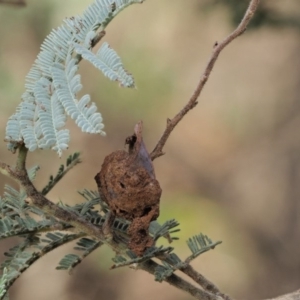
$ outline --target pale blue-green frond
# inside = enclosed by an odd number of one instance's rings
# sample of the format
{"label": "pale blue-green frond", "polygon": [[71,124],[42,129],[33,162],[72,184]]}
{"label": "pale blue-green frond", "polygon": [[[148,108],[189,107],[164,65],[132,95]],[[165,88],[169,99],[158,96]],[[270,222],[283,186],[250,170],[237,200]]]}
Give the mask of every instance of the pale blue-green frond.
{"label": "pale blue-green frond", "polygon": [[120,86],[129,87],[131,88],[135,86],[133,76],[124,69],[120,58],[114,50],[110,48],[110,46],[106,43],[104,43],[99,50],[96,55],[89,50],[82,46],[77,44],[74,44],[75,51],[79,54],[85,59],[89,61],[107,77],[111,80],[119,82]]}
{"label": "pale blue-green frond", "polygon": [[54,62],[56,57],[56,53],[52,50],[53,51],[43,49],[38,55],[36,61],[35,60],[36,65],[38,65],[43,75],[44,76],[51,77],[51,74],[50,69]]}
{"label": "pale blue-green frond", "polygon": [[[28,90],[23,93],[21,97],[22,101],[27,102],[31,102],[31,103],[35,102],[35,96],[34,98],[33,87],[31,91],[28,91]],[[41,78],[41,74],[36,80],[37,81]],[[29,78],[28,79],[29,81]]]}
{"label": "pale blue-green frond", "polygon": [[37,171],[41,168],[37,165],[36,165],[32,167],[28,170],[27,169],[28,176],[31,181],[34,181],[36,177]]}
{"label": "pale blue-green frond", "polygon": [[78,67],[75,59],[70,59],[65,67],[61,64],[55,64],[52,69],[53,81],[58,98],[63,106],[68,115],[73,119],[83,132],[105,134],[102,130],[104,126],[102,123],[102,118],[101,114],[97,111],[97,106],[93,103],[90,104],[90,95],[85,95],[78,101],[76,98],[76,93],[80,90],[82,86],[80,82],[80,75],[76,74]]}
{"label": "pale blue-green frond", "polygon": [[[6,129],[6,139],[10,150],[14,152],[22,141],[31,152],[37,149],[46,149],[51,148],[61,155],[62,151],[68,147],[69,139],[69,130],[61,130],[65,123],[65,119],[62,112],[62,108],[69,115],[84,132],[104,134],[101,114],[97,110],[96,105],[90,101],[89,94],[77,100],[76,95],[81,89],[80,76],[76,74],[78,70],[77,66],[81,59],[74,51],[74,45],[85,54],[81,56],[90,61],[104,73],[110,79],[119,82],[121,86],[134,87],[134,81],[131,75],[126,72],[119,57],[108,45],[104,44],[96,55],[92,54],[88,49],[92,48],[97,34],[102,32],[110,22],[118,13],[131,4],[144,2],[142,0],[95,0],[81,15],[66,19],[63,24],[48,35],[41,46],[40,52],[26,77],[25,84],[26,90],[22,97],[22,103],[14,114],[8,121]],[[56,103],[52,104],[56,94],[63,108]],[[57,109],[60,117],[49,117]],[[46,86],[41,91],[41,84]],[[48,108],[44,112],[44,107]]]}
{"label": "pale blue-green frond", "polygon": [[17,108],[16,113],[11,116],[8,120],[7,124],[6,125],[6,135],[5,139],[9,141],[17,142],[21,142],[22,140],[20,124],[20,109],[21,105],[20,104]]}
{"label": "pale blue-green frond", "polygon": [[[22,96],[23,101],[20,106],[20,118],[19,123],[20,121],[21,134],[24,140],[26,147],[31,151],[33,151],[39,147],[39,141],[42,135],[40,125],[38,114],[38,108],[36,102],[35,96],[33,90],[35,85],[31,85],[32,91],[29,92],[28,89]],[[27,75],[26,81],[27,79],[27,84],[31,84],[30,80],[41,80],[41,77],[37,78],[31,77],[29,79]]]}
{"label": "pale blue-green frond", "polygon": [[34,90],[35,97],[37,102],[39,119],[40,123],[41,132],[43,135],[43,143],[40,144],[40,147],[44,149],[51,148],[57,152],[61,156],[63,150],[68,149],[69,137],[69,131],[66,129],[60,129],[65,126],[66,121],[66,117],[64,109],[56,94],[49,95],[49,87],[51,86],[51,82],[46,80],[39,81]]}
{"label": "pale blue-green frond", "polygon": [[142,3],[146,0],[96,0],[95,4],[101,6],[101,5],[107,7],[109,12],[106,18],[103,22],[104,24],[101,25],[106,26],[107,26],[110,21],[118,14],[124,9],[128,6],[135,3]]}
{"label": "pale blue-green frond", "polygon": [[21,103],[20,116],[20,123],[21,133],[24,140],[24,142],[29,151],[33,151],[38,148],[38,138],[35,133],[35,122],[37,119],[37,108],[35,103],[33,102],[23,102]]}
{"label": "pale blue-green frond", "polygon": [[20,120],[20,114],[21,104],[19,104],[16,110],[16,113],[11,116],[8,120],[7,125],[6,123],[5,141],[8,141],[7,147],[11,152],[15,153],[19,145],[23,140],[21,133]]}
{"label": "pale blue-green frond", "polygon": [[31,102],[29,97],[27,97],[27,93],[28,95],[31,91],[32,92],[36,82],[41,78],[42,74],[42,72],[38,65],[35,63],[34,63],[31,68],[25,79],[25,84],[26,92],[23,94],[22,99],[23,101],[27,101]]}
{"label": "pale blue-green frond", "polygon": [[[70,52],[70,45],[67,41],[71,41],[73,37],[73,33],[71,29],[64,25],[63,25],[53,30],[45,41],[45,50],[47,46],[51,47],[55,48],[53,49],[56,55],[63,61],[65,61],[69,52]],[[43,46],[42,44],[42,48],[43,50]]]}

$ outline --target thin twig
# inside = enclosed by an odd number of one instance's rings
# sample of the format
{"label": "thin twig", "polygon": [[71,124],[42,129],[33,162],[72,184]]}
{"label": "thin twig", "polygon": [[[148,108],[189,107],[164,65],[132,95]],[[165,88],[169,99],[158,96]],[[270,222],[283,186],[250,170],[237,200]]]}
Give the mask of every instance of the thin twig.
{"label": "thin twig", "polygon": [[245,32],[245,31],[257,8],[259,4],[260,0],[251,0],[248,8],[242,20],[236,29],[220,43],[216,43],[213,49],[212,54],[196,88],[193,94],[188,102],[178,114],[172,119],[168,119],[167,122],[166,128],[163,134],[154,149],[151,153],[150,156],[152,160],[163,155],[164,155],[163,149],[171,133],[175,127],[189,111],[195,107],[198,103],[197,101],[208,79],[221,51],[236,38]]}
{"label": "thin twig", "polygon": [[43,188],[41,192],[44,196],[48,194],[56,185],[68,172],[78,164],[82,162],[81,161],[80,156],[79,156],[75,159],[67,166],[66,167],[62,173],[58,172],[58,173],[53,179],[53,181],[51,181]]}
{"label": "thin twig", "polygon": [[185,266],[179,269],[181,271],[192,279],[201,286],[204,290],[213,294],[220,297],[225,300],[231,300],[231,298],[227,295],[221,292],[212,282],[207,279],[201,274],[194,270],[194,269],[190,264],[186,264]]}
{"label": "thin twig", "polygon": [[[164,281],[177,288],[187,292],[195,298],[201,300],[221,300],[223,299],[219,296],[214,294],[207,291],[205,291],[196,287],[175,274],[170,275],[172,276],[167,277]],[[154,275],[156,269],[159,265],[155,262],[153,260],[149,260],[142,263],[138,264],[138,269],[141,269],[150,273]]]}
{"label": "thin twig", "polygon": [[203,288],[203,290],[207,292],[223,299],[224,300],[232,300],[229,296],[221,292],[217,287],[217,286],[207,279],[201,274],[196,271],[195,270],[190,264],[190,262],[183,262],[182,264],[178,265],[173,265],[172,263],[172,259],[170,259],[170,254],[166,253],[157,256],[157,258],[170,264],[174,267],[175,270],[179,270],[180,271],[192,279],[192,280]]}

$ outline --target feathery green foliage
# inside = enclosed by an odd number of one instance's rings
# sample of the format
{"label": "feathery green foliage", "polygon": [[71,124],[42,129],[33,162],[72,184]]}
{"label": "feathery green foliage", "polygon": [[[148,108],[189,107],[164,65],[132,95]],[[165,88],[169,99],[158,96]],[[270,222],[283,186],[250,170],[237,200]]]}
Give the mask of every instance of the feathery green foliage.
{"label": "feathery green foliage", "polygon": [[149,227],[150,234],[152,234],[155,241],[156,241],[161,237],[166,237],[172,240],[176,240],[179,238],[175,237],[173,237],[169,236],[173,233],[178,232],[181,230],[179,229],[172,229],[179,226],[179,224],[176,220],[172,219],[167,221],[162,225],[161,225],[156,221],[151,222],[150,225],[150,229]]}
{"label": "feathery green foliage", "polygon": [[68,254],[59,262],[59,266],[56,267],[56,269],[61,270],[68,270],[69,272],[80,263],[81,263],[83,259],[93,252],[95,250],[99,248],[102,244],[101,242],[93,240],[94,239],[85,238],[81,238],[77,243],[77,247],[74,248],[74,250],[81,251],[83,251],[83,254],[79,255],[73,254]]}
{"label": "feathery green foliage", "polygon": [[[69,234],[57,232],[52,232],[46,234],[45,238],[40,238],[39,235],[29,235],[26,237],[23,236],[24,240],[18,245],[10,249],[4,254],[7,258],[1,265],[1,269],[7,269],[7,274],[6,287],[8,288],[19,278],[21,274],[25,271],[35,262],[42,257],[47,253],[53,250],[62,245],[79,238],[82,234]],[[4,299],[1,296],[0,299]]]}
{"label": "feathery green foliage", "polygon": [[67,158],[65,166],[64,164],[60,165],[59,169],[54,178],[53,175],[50,175],[49,181],[45,187],[43,188],[41,193],[44,195],[48,194],[51,189],[63,178],[63,176],[75,166],[81,162],[80,155],[79,151],[74,153]]}
{"label": "feathery green foliage", "polygon": [[129,250],[125,252],[127,256],[122,255],[118,255],[113,258],[113,261],[116,263],[111,267],[112,269],[131,265],[136,263],[140,263],[156,257],[160,255],[167,254],[174,250],[173,249],[172,247],[165,247],[161,246],[159,247],[151,247],[145,251],[145,252],[142,257],[140,257],[136,256],[132,251]]}
{"label": "feathery green foliage", "polygon": [[[50,218],[45,219],[42,211],[36,208],[29,205],[26,200],[27,196],[25,192],[21,188],[19,191],[8,185],[5,185],[4,197],[0,198],[0,239],[15,236],[22,234],[29,233],[33,233],[47,228],[53,224],[53,220]],[[36,173],[39,168],[36,166],[28,170],[29,177],[32,181],[35,177]],[[33,215],[41,217],[40,219],[34,218]]]}
{"label": "feathery green foliage", "polygon": [[192,255],[187,258],[185,262],[189,262],[197,257],[203,253],[215,248],[215,247],[223,242],[220,241],[214,242],[209,238],[201,233],[198,235],[196,235],[191,238],[187,241],[187,244],[192,253]]}

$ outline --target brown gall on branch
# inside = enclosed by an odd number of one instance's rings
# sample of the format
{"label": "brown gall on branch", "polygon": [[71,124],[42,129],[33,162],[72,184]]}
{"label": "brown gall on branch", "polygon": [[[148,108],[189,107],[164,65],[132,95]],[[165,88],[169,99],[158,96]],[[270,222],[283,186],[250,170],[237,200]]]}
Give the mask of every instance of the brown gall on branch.
{"label": "brown gall on branch", "polygon": [[149,225],[151,221],[156,220],[159,215],[159,204],[162,191],[158,182],[155,178],[154,170],[151,159],[143,141],[142,134],[142,121],[135,125],[134,134],[126,139],[125,143],[129,145],[129,151],[119,150],[110,154],[105,158],[100,171],[95,177],[101,199],[107,203],[112,213],[112,217],[116,217],[123,218],[131,222],[128,231],[130,238],[128,247],[139,256],[143,254],[147,248],[151,247],[154,243],[153,239],[149,236]]}
{"label": "brown gall on branch", "polygon": [[28,150],[23,143],[23,145],[20,145],[17,160],[16,167],[12,167],[4,163],[0,162],[0,172],[5,175],[17,181],[26,193],[32,204],[42,210],[46,215],[50,215],[56,218],[61,221],[66,223],[73,227],[71,232],[84,233],[89,236],[91,236],[104,243],[109,245],[114,251],[119,252],[122,250],[123,245],[116,242],[112,239],[107,241],[101,227],[96,226],[82,218],[76,214],[66,210],[60,207],[49,200],[41,193],[37,190],[29,178],[27,173],[26,166],[26,161]]}
{"label": "brown gall on branch", "polygon": [[168,119],[166,127],[164,132],[154,149],[151,153],[150,156],[152,160],[161,156],[164,155],[163,149],[171,133],[176,126],[190,110],[192,110],[198,103],[197,101],[208,79],[221,51],[236,38],[244,33],[257,8],[259,4],[260,0],[251,0],[247,10],[242,20],[236,29],[220,43],[216,42],[214,45],[213,50],[211,56],[196,88],[193,94],[186,105],[172,119]]}

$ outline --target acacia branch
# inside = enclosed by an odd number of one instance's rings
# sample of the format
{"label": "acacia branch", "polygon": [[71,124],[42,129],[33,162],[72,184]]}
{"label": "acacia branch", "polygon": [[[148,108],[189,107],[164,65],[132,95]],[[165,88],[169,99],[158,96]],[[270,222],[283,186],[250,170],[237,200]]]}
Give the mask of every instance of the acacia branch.
{"label": "acacia branch", "polygon": [[[188,293],[194,297],[195,298],[201,300],[223,300],[223,298],[218,295],[216,295],[207,291],[205,291],[196,287],[190,283],[173,273],[172,275],[164,279],[164,281],[175,287],[184,291]],[[154,275],[157,267],[159,266],[157,263],[152,260],[149,260],[142,263],[138,264],[138,269],[141,269],[150,273]]]}
{"label": "acacia branch", "polygon": [[32,204],[42,210],[46,215],[50,215],[58,219],[63,222],[68,224],[74,227],[74,231],[80,233],[84,233],[97,239],[104,243],[108,244],[114,251],[118,252],[123,249],[123,245],[114,241],[114,239],[107,240],[102,228],[99,227],[91,223],[75,213],[66,210],[53,203],[37,190],[29,178],[26,168],[26,159],[28,150],[23,143],[19,148],[19,149],[16,167],[14,168],[4,163],[0,162],[0,172],[4,174],[17,181],[24,190],[29,198],[32,202]]}
{"label": "acacia branch", "polygon": [[150,156],[152,160],[163,155],[164,155],[163,149],[171,133],[176,126],[190,110],[192,110],[198,103],[197,101],[206,83],[217,60],[219,55],[223,49],[235,39],[244,33],[249,23],[253,17],[256,10],[259,4],[260,0],[251,0],[249,4],[248,8],[242,20],[235,30],[221,42],[215,44],[210,58],[197,86],[194,92],[188,102],[181,110],[178,114],[173,117],[173,119],[167,119],[167,123],[166,128],[157,144],[154,149],[151,153]]}
{"label": "acacia branch", "polygon": [[213,294],[216,296],[220,297],[225,300],[231,300],[231,298],[227,295],[221,292],[212,282],[207,279],[201,274],[196,271],[190,264],[186,264],[185,266],[180,268],[179,270],[188,276],[201,286],[204,290]]}
{"label": "acacia branch", "polygon": [[28,261],[19,269],[18,270],[19,275],[11,278],[7,281],[6,288],[9,289],[20,276],[34,263],[39,259],[46,255],[46,254],[59,247],[82,237],[86,235],[82,233],[78,233],[80,234],[74,234],[68,235],[59,240],[53,242],[45,246],[41,251],[32,253],[32,255]]}
{"label": "acacia branch", "polygon": [[[92,236],[109,245],[115,252],[120,253],[124,252],[123,245],[113,240],[114,239],[107,240],[102,228],[96,226],[87,221],[76,214],[60,207],[48,200],[42,193],[38,192],[28,176],[26,169],[26,160],[28,149],[22,144],[19,149],[17,161],[17,166],[13,168],[6,164],[0,162],[0,172],[1,172],[16,180],[21,186],[27,194],[27,195],[31,200],[33,205],[41,209],[44,213],[52,216],[74,227],[74,231],[80,234]],[[164,279],[165,281],[173,286],[186,292],[192,295],[194,298],[202,300],[224,300],[220,294],[215,293],[213,289],[209,290],[196,287],[180,277],[174,274]],[[158,264],[151,260],[138,264],[138,268],[154,275]],[[41,256],[37,256],[29,265],[30,265]]]}

